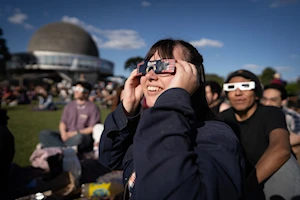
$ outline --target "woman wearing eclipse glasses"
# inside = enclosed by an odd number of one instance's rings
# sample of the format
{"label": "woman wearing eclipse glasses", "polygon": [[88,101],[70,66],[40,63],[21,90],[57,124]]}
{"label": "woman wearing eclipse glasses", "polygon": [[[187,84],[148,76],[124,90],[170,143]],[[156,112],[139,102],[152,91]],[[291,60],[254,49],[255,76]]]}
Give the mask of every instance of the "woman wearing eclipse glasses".
{"label": "woman wearing eclipse glasses", "polygon": [[245,197],[250,200],[255,199],[291,199],[300,197],[300,169],[295,158],[291,154],[291,149],[289,141],[289,134],[286,125],[284,113],[279,108],[268,106],[264,106],[259,103],[262,93],[262,88],[258,77],[251,72],[246,70],[238,70],[229,75],[223,86],[225,92],[232,107],[220,114],[220,116],[227,124],[231,126],[234,131],[237,135],[245,152],[246,164],[246,180]]}
{"label": "woman wearing eclipse glasses", "polygon": [[[122,101],[115,110],[106,118],[104,130],[99,147],[99,161],[106,166],[116,170],[124,170],[125,195],[127,199],[151,200],[156,199],[195,199],[204,200],[217,199],[232,200],[241,198],[244,172],[243,166],[244,162],[239,142],[231,128],[221,121],[216,120],[206,102],[205,94],[203,58],[191,44],[181,40],[164,39],[157,42],[153,45],[145,57],[144,62],[138,64],[137,69],[133,70],[126,82],[124,88],[124,96]],[[142,110],[141,101],[144,97],[147,109]]]}

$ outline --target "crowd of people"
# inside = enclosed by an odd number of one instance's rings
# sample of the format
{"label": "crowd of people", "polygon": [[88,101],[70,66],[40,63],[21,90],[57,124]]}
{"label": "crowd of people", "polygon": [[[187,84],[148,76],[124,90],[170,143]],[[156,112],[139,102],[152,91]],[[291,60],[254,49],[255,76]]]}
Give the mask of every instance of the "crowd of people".
{"label": "crowd of people", "polygon": [[[71,101],[73,97],[74,93],[73,86],[69,81],[63,79],[59,82],[55,82],[50,79],[45,79],[42,83],[34,84],[32,83],[24,85],[10,85],[6,83],[1,86],[0,87],[1,106],[5,106],[28,105],[33,105],[33,109],[42,111],[51,110],[56,110],[58,105],[65,105]],[[93,84],[89,96],[89,100],[99,104],[101,108],[111,108],[114,104],[119,91],[123,84],[118,83],[110,81],[101,81]]]}
{"label": "crowd of people", "polygon": [[[39,133],[39,143],[31,158],[36,168],[43,169],[43,193],[46,185],[62,179],[61,174],[67,170],[75,180],[75,186],[67,194],[57,193],[65,199],[72,197],[68,194],[83,194],[82,190],[77,190],[81,184],[94,183],[102,184],[106,181],[113,185],[123,184],[122,189],[116,190],[110,189],[104,194],[104,189],[89,195],[107,197],[114,199],[179,199],[197,199],[201,200],[220,199],[228,200],[249,199],[268,199],[293,200],[300,199],[300,115],[295,106],[297,102],[290,100],[285,87],[286,82],[281,81],[277,73],[269,85],[263,85],[255,74],[243,68],[230,74],[222,85],[214,81],[206,81],[202,55],[190,44],[182,40],[164,39],[155,43],[147,53],[143,62],[139,63],[129,76],[124,85],[116,86],[111,82],[106,84],[102,82],[92,85],[84,80],[77,81],[74,85],[66,87],[66,83],[57,84],[65,106],[59,124],[59,131],[44,130]],[[99,117],[103,107],[113,110],[104,121]],[[45,105],[48,101],[47,90],[39,88],[39,92],[43,95]],[[103,178],[103,176],[120,171],[112,179]],[[25,189],[32,188],[32,182],[25,184]],[[89,152],[93,152],[93,156],[89,157]],[[70,162],[71,158],[78,162]],[[13,159],[7,159],[9,163]]]}

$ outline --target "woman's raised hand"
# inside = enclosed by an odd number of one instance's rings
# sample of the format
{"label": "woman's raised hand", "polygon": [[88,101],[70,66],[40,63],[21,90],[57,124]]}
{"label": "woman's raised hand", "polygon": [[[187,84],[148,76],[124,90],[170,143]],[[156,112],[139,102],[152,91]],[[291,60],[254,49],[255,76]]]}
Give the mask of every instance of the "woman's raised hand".
{"label": "woman's raised hand", "polygon": [[127,80],[126,80],[123,92],[123,106],[128,115],[133,115],[139,105],[139,104],[143,97],[143,93],[142,88],[140,84],[140,75],[137,74],[137,69],[135,69],[135,71],[134,69]]}
{"label": "woman's raised hand", "polygon": [[196,91],[199,86],[198,73],[196,68],[195,65],[192,64],[188,62],[180,60],[177,60],[176,67],[176,72],[168,87],[169,89],[172,88],[180,88],[184,89],[191,95]]}

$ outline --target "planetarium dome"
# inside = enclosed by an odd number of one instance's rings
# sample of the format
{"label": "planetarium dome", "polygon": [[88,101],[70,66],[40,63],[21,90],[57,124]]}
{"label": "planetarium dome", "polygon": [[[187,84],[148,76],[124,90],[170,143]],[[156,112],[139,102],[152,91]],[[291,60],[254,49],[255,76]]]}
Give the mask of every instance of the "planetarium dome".
{"label": "planetarium dome", "polygon": [[35,33],[31,39],[29,43],[28,50],[29,52],[40,51],[60,52],[67,53],[84,55],[91,56],[99,57],[99,53],[96,45],[89,33],[88,33],[82,28],[76,25],[70,23],[62,22],[56,22],[44,26],[37,31]]}

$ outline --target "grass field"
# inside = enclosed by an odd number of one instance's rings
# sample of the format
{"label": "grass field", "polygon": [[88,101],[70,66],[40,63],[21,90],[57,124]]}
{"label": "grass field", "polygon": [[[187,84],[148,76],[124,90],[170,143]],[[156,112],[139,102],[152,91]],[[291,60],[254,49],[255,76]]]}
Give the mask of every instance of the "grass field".
{"label": "grass field", "polygon": [[[63,109],[63,107],[56,111],[32,111],[33,104],[31,105],[18,105],[13,107],[3,106],[2,109],[6,109],[9,117],[8,124],[8,128],[13,134],[15,138],[15,153],[14,162],[22,166],[29,166],[29,158],[31,154],[34,150],[38,141],[38,134],[41,130],[45,129],[49,129],[58,130],[58,126],[59,122]],[[102,109],[101,113],[102,123],[110,111],[109,109]]]}

